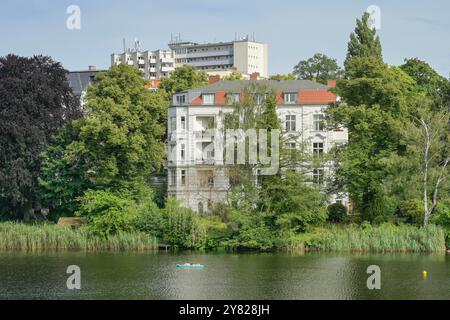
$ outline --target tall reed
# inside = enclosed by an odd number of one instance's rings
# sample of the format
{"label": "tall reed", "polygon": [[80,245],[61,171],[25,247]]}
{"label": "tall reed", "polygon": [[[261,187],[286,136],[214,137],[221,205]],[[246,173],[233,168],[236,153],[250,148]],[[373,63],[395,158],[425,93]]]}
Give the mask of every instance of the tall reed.
{"label": "tall reed", "polygon": [[156,250],[158,246],[157,239],[142,233],[137,232],[129,233],[121,233],[106,238],[91,236],[84,227],[74,230],[67,226],[49,225],[28,225],[20,223],[7,222],[5,223],[0,223],[0,251],[20,250],[25,251],[62,250],[97,251],[139,251]]}
{"label": "tall reed", "polygon": [[384,252],[436,252],[445,251],[445,235],[443,229],[434,225],[430,225],[425,228],[418,228],[413,226],[405,225],[398,226],[390,224],[384,224],[379,226],[363,226],[351,225],[347,226],[331,225],[325,228],[320,228],[313,234],[305,245],[309,250],[334,251],[351,251]]}

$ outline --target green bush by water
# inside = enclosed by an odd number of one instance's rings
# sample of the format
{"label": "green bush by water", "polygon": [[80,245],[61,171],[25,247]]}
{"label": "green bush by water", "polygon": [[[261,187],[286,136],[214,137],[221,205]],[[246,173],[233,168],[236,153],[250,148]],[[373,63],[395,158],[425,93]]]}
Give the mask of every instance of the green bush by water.
{"label": "green bush by water", "polygon": [[139,251],[156,250],[158,245],[157,239],[140,232],[120,233],[112,236],[104,237],[93,236],[85,227],[73,230],[69,227],[56,225],[29,225],[11,222],[0,223],[0,251],[20,250],[27,251],[61,250],[100,251]]}

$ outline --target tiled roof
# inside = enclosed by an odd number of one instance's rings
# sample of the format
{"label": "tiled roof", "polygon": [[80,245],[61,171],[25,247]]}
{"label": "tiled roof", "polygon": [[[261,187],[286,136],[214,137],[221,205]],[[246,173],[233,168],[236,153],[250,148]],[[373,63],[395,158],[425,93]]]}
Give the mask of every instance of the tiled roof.
{"label": "tiled roof", "polygon": [[218,91],[233,92],[237,93],[242,91],[250,85],[252,84],[256,85],[265,86],[269,88],[284,92],[297,92],[301,90],[327,90],[330,88],[328,86],[315,82],[307,80],[238,80],[230,80],[228,81],[221,81],[211,84],[202,87],[194,90],[203,93],[214,93]]}
{"label": "tiled roof", "polygon": [[67,76],[68,82],[69,80],[69,85],[76,96],[81,96],[82,92],[85,92],[87,88],[92,82],[97,74],[103,71],[97,70],[95,71],[78,71],[70,72]]}
{"label": "tiled roof", "polygon": [[333,93],[329,91],[330,87],[313,81],[305,80],[234,80],[232,81],[220,81],[195,89],[187,91],[195,97],[191,104],[196,105],[202,105],[201,100],[201,95],[214,93],[216,96],[216,104],[221,105],[225,104],[226,96],[227,93],[241,93],[247,88],[252,85],[257,85],[276,91],[277,104],[284,104],[284,97],[283,93],[297,93],[298,95],[297,104],[305,105],[312,104],[328,104],[336,101],[336,97]]}
{"label": "tiled roof", "polygon": [[298,98],[298,104],[304,105],[313,104],[327,104],[336,102],[336,97],[332,92],[328,91],[319,91],[317,90],[313,91],[307,90],[302,90],[304,91],[300,91],[300,94]]}

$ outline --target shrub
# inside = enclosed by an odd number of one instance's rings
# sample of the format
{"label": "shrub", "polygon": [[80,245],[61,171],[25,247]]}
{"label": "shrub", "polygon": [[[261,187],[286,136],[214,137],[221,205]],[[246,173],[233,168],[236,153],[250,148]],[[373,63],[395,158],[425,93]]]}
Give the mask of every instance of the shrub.
{"label": "shrub", "polygon": [[179,248],[199,249],[204,248],[207,240],[207,230],[205,226],[200,223],[200,216],[189,209],[181,207],[178,201],[174,198],[169,198],[166,203],[166,206],[163,210],[164,225],[163,230],[163,240],[174,247]]}
{"label": "shrub", "polygon": [[400,202],[398,210],[397,215],[400,221],[405,223],[417,225],[418,226],[422,226],[424,222],[423,201],[419,199],[411,199]]}
{"label": "shrub", "polygon": [[450,247],[450,208],[443,204],[438,204],[432,217],[432,222],[444,228],[446,235],[446,245],[449,249]]}
{"label": "shrub", "polygon": [[137,202],[137,214],[136,218],[133,223],[134,228],[139,231],[144,232],[152,236],[162,239],[163,233],[164,223],[164,219],[162,211],[158,206],[154,199],[155,199],[155,195],[153,191],[150,187],[146,186],[141,186],[136,196]]}
{"label": "shrub", "polygon": [[328,210],[328,221],[332,222],[337,223],[343,222],[346,218],[347,214],[347,209],[343,204],[339,203],[335,203],[328,206],[327,212]]}
{"label": "shrub", "polygon": [[135,201],[130,196],[123,196],[107,191],[99,191],[87,190],[80,199],[80,209],[76,213],[77,216],[82,216],[88,218],[88,228],[95,236],[107,236],[116,234],[124,231],[128,232],[133,230],[133,224],[137,217],[137,209]]}

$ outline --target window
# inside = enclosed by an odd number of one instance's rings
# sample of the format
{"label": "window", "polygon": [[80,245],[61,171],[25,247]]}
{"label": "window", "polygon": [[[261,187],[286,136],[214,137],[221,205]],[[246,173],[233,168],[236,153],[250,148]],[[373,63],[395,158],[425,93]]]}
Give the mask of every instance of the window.
{"label": "window", "polygon": [[322,114],[317,114],[313,116],[313,126],[315,131],[323,131],[324,129],[324,115]]}
{"label": "window", "polygon": [[171,169],[170,172],[170,184],[171,186],[175,186],[176,184],[176,171],[175,169]]}
{"label": "window", "polygon": [[295,104],[297,100],[297,95],[299,94],[295,93],[285,93],[284,96],[284,100],[286,104]]}
{"label": "window", "polygon": [[180,96],[176,96],[176,101],[177,105],[184,105],[186,101],[186,96],[184,95],[178,95]]}
{"label": "window", "polygon": [[286,118],[286,131],[289,132],[296,131],[296,116],[294,115],[287,115]]}
{"label": "window", "polygon": [[181,170],[181,185],[185,186],[186,184],[186,170]]}
{"label": "window", "polygon": [[198,213],[203,214],[204,212],[204,206],[202,202],[199,202],[198,205]]}
{"label": "window", "polygon": [[238,93],[234,93],[230,95],[230,102],[231,104],[238,103],[239,103],[240,99],[240,94]]}
{"label": "window", "polygon": [[313,172],[313,182],[318,185],[323,185],[324,177],[324,173],[323,169],[314,169]]}
{"label": "window", "polygon": [[212,211],[213,209],[213,204],[211,199],[208,199],[207,208],[208,206],[208,211]]}
{"label": "window", "polygon": [[322,158],[324,151],[324,144],[322,143],[313,143],[313,154],[314,158],[318,159]]}
{"label": "window", "polygon": [[186,117],[182,116],[181,119],[181,128],[182,130],[186,130]]}
{"label": "window", "polygon": [[176,161],[176,156],[175,152],[176,148],[176,144],[172,143],[174,144],[170,144],[170,160],[174,161],[175,159]]}
{"label": "window", "polygon": [[171,132],[176,131],[176,117],[170,117],[170,130],[173,131]]}
{"label": "window", "polygon": [[296,143],[294,142],[290,142],[285,144],[285,148],[290,151],[295,150],[296,148]]}
{"label": "window", "polygon": [[182,144],[181,147],[181,160],[183,160],[184,162],[185,158],[185,144]]}
{"label": "window", "polygon": [[211,175],[209,176],[208,177],[208,187],[213,187],[214,185],[214,177],[215,176]]}
{"label": "window", "polygon": [[203,94],[202,96],[204,106],[205,105],[213,105],[215,101],[215,94]]}

